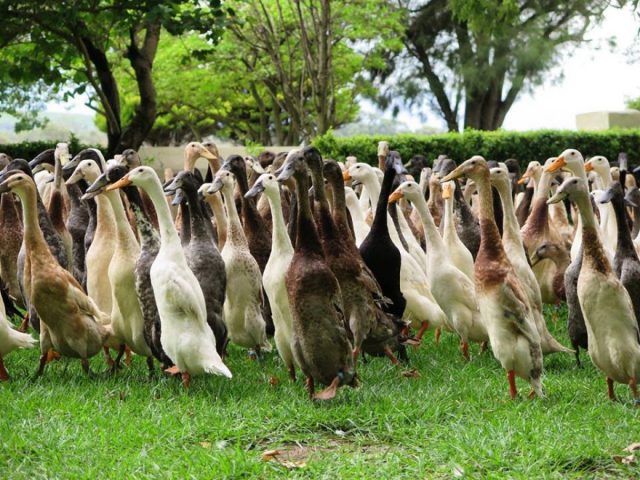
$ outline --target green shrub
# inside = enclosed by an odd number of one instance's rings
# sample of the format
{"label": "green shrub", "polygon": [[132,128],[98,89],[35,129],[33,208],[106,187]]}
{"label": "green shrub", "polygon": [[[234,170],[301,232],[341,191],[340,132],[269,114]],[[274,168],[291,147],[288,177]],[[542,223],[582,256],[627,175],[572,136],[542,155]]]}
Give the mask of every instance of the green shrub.
{"label": "green shrub", "polygon": [[630,165],[640,164],[640,129],[612,129],[612,130],[592,132],[582,131],[564,131],[546,130],[526,132],[495,131],[489,132],[469,130],[462,133],[448,133],[431,135],[359,136],[339,138],[329,133],[316,138],[313,143],[322,152],[323,156],[341,160],[350,155],[354,155],[362,162],[377,164],[377,143],[382,140],[388,141],[392,150],[398,151],[405,162],[415,155],[420,154],[432,161],[440,154],[446,154],[458,162],[465,160],[476,154],[482,155],[487,159],[503,161],[509,158],[517,158],[524,168],[532,160],[545,161],[548,157],[557,156],[566,148],[576,148],[586,157],[602,154],[611,161],[616,161],[620,152],[627,152]]}
{"label": "green shrub", "polygon": [[[38,154],[46,149],[55,148],[57,142],[53,141],[34,141],[32,142],[25,142],[5,144],[0,144],[0,152],[8,154],[13,158],[21,158],[27,160],[31,160]],[[93,147],[93,146],[80,144],[78,139],[74,136],[70,136],[72,138],[59,140],[59,142],[65,142],[69,143],[70,154],[75,154],[85,148]]]}

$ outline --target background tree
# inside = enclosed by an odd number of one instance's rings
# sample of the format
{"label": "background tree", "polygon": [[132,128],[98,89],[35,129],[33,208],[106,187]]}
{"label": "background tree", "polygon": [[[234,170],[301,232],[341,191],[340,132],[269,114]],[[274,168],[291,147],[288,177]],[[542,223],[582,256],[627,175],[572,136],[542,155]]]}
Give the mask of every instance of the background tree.
{"label": "background tree", "polygon": [[[401,50],[402,13],[384,0],[359,0],[348,2],[330,2],[323,0],[239,0],[225,3],[234,7],[234,20],[215,46],[194,34],[177,37],[164,36],[160,43],[153,75],[158,94],[158,119],[148,138],[155,143],[179,143],[211,134],[245,143],[274,144],[296,144],[353,120],[358,112],[357,96],[371,91],[372,85],[365,76],[366,67],[381,66],[383,50]],[[136,99],[135,75],[130,66],[124,64],[115,72],[127,105]]]}
{"label": "background tree", "polygon": [[[163,28],[173,35],[192,30],[205,33],[210,41],[219,36],[225,16],[219,1],[179,0],[74,0],[63,3],[26,0],[0,0],[0,16],[3,26],[0,32],[0,46],[4,63],[0,68],[0,94],[8,90],[13,92],[14,98],[22,92],[36,93],[39,85],[48,85],[49,89],[40,98],[63,94],[66,98],[87,92],[92,99],[89,105],[105,118],[109,153],[113,154],[126,148],[138,148],[153,126],[157,113],[157,96],[152,72],[159,41]],[[114,74],[114,65],[127,61],[134,75],[137,94],[130,113],[124,123],[118,82]],[[13,99],[2,101],[16,105]]]}
{"label": "background tree", "polygon": [[501,126],[509,110],[523,89],[542,82],[551,68],[558,63],[560,56],[568,47],[584,40],[585,34],[593,23],[600,20],[609,2],[602,0],[570,0],[561,2],[548,0],[430,0],[425,2],[410,2],[405,5],[409,18],[405,41],[406,49],[405,56],[389,61],[387,71],[378,72],[382,79],[391,79],[393,86],[387,89],[381,100],[388,103],[391,96],[400,94],[417,101],[427,98],[452,132],[462,127],[493,131]]}

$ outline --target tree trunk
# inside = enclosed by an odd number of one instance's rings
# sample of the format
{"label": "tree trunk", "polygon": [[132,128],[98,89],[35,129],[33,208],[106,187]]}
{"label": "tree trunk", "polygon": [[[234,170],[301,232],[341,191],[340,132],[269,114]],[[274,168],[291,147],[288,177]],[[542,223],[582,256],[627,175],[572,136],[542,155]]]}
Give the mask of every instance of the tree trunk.
{"label": "tree trunk", "polygon": [[127,50],[126,56],[129,60],[134,71],[140,96],[140,102],[136,108],[132,119],[123,134],[115,153],[119,153],[128,148],[139,149],[153,126],[157,113],[156,91],[152,76],[152,68],[160,37],[161,29],[160,24],[149,24],[146,28],[145,36],[141,48],[137,43],[137,29],[133,28],[130,31],[130,44]]}

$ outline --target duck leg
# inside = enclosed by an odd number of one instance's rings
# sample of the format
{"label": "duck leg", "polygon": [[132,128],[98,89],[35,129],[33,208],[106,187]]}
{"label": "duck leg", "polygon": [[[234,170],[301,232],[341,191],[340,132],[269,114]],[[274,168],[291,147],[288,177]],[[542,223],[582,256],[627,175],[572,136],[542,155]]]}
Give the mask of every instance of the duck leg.
{"label": "duck leg", "polygon": [[113,368],[114,364],[114,362],[110,354],[109,347],[105,346],[103,348],[105,358],[107,365],[110,369]]}
{"label": "duck leg", "polygon": [[608,377],[606,379],[607,383],[608,393],[608,398],[613,401],[617,400],[616,397],[614,390],[614,383],[612,379]]}
{"label": "duck leg", "polygon": [[125,344],[121,344],[119,347],[117,355],[111,368],[111,371],[114,372],[121,368],[121,364],[120,363],[123,356],[125,354],[126,348]]}
{"label": "duck leg", "polygon": [[81,360],[81,364],[84,372],[90,377],[93,376],[93,373],[90,368],[89,360],[86,358],[82,358]]}
{"label": "duck leg", "polygon": [[338,388],[340,384],[340,379],[337,375],[333,380],[330,385],[320,392],[313,395],[313,400],[328,400],[334,398],[336,394]]}
{"label": "duck leg", "polygon": [[389,346],[385,346],[384,349],[384,354],[389,358],[393,365],[397,365],[399,364],[399,360],[397,359],[395,355],[392,351]]}
{"label": "duck leg", "polygon": [[7,371],[4,365],[2,355],[0,355],[0,381],[4,382],[9,380],[9,376]]}
{"label": "duck leg", "polygon": [[427,321],[423,321],[419,330],[415,338],[417,341],[421,341],[422,337],[429,327],[429,322]]}
{"label": "duck leg", "polygon": [[312,377],[311,376],[307,376],[305,380],[305,383],[309,396],[310,399],[313,399],[315,390],[314,381]]}
{"label": "duck leg", "polygon": [[41,376],[44,372],[45,368],[47,364],[48,352],[44,352],[43,354],[42,352],[39,361],[39,367],[36,373],[36,377],[37,377]]}
{"label": "duck leg", "polygon": [[356,347],[355,347],[352,352],[354,364],[358,363],[357,362],[358,357],[360,352],[360,348]]}
{"label": "duck leg", "polygon": [[[631,390],[634,403],[634,404],[639,405],[640,405],[640,401],[638,397],[637,381],[635,377],[632,377],[629,381],[629,386]],[[1,359],[0,357],[0,361],[1,363]]]}
{"label": "duck leg", "polygon": [[288,368],[288,374],[291,381],[295,382],[296,380],[296,374],[295,367],[294,365],[290,365]]}
{"label": "duck leg", "polygon": [[509,389],[510,397],[512,400],[516,398],[517,394],[517,389],[515,379],[515,372],[514,370],[510,370],[507,372],[507,376],[509,384]]}
{"label": "duck leg", "polygon": [[27,332],[27,331],[29,327],[29,312],[27,311],[24,316],[18,329],[18,331],[22,332],[23,333]]}
{"label": "duck leg", "polygon": [[132,359],[132,355],[131,350],[128,346],[125,345],[125,365],[128,367],[130,367]]}
{"label": "duck leg", "polygon": [[461,340],[460,346],[462,354],[466,361],[470,361],[469,349],[469,345],[467,341]]}
{"label": "duck leg", "polygon": [[439,345],[441,335],[442,331],[440,327],[439,327],[437,328],[436,329],[434,335],[435,344],[438,345]]}
{"label": "duck leg", "polygon": [[580,347],[576,345],[574,345],[575,352],[576,364],[577,368],[581,368],[582,367],[580,357]]}
{"label": "duck leg", "polygon": [[191,377],[189,373],[185,371],[181,373],[182,381],[184,388],[187,389],[190,387],[190,381]]}
{"label": "duck leg", "polygon": [[486,351],[488,346],[488,342],[486,340],[482,342],[481,341],[480,348],[480,352],[478,353],[482,354]]}
{"label": "duck leg", "polygon": [[154,375],[155,371],[154,365],[154,361],[152,356],[148,356],[146,360],[150,379]]}

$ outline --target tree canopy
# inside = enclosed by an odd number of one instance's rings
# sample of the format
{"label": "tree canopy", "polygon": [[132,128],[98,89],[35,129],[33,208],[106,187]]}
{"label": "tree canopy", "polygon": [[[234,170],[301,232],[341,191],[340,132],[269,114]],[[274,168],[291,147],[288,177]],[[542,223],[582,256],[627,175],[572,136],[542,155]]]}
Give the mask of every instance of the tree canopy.
{"label": "tree canopy", "polygon": [[[0,36],[3,60],[0,70],[2,90],[11,94],[2,101],[10,112],[19,113],[15,103],[19,96],[44,99],[56,94],[68,97],[88,92],[92,100],[90,105],[105,118],[110,154],[129,147],[138,148],[152,127],[157,114],[157,102],[152,70],[161,33],[164,29],[171,34],[180,34],[187,31],[197,31],[205,34],[208,40],[215,40],[219,37],[226,13],[222,8],[219,0],[204,1],[196,0],[72,0],[64,3],[27,0],[0,0],[0,16],[3,26]],[[113,66],[128,62],[134,75],[138,97],[126,122],[123,121],[119,87]],[[26,112],[32,111],[39,106],[36,100],[26,104]]]}
{"label": "tree canopy", "polygon": [[[407,9],[410,14],[405,40],[405,55],[396,57],[381,74],[382,79],[391,79],[393,86],[387,89],[381,100],[388,100],[388,96],[400,95],[417,102],[427,98],[451,131],[469,127],[484,130],[494,130],[501,126],[507,113],[523,89],[541,82],[566,48],[582,41],[591,24],[600,20],[609,2],[602,0],[571,0],[562,2],[547,0],[430,0],[419,2],[411,2]],[[404,68],[396,68],[400,62]]]}

